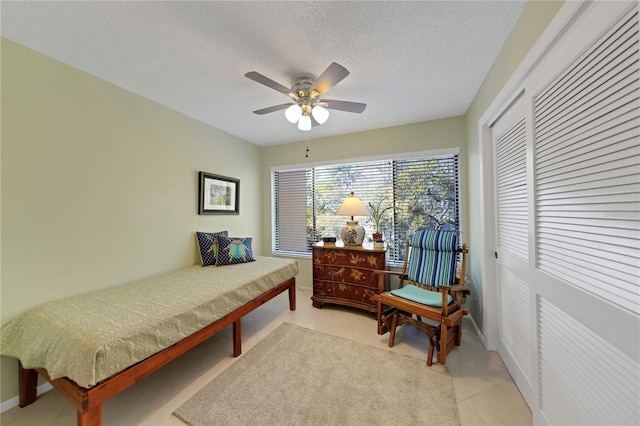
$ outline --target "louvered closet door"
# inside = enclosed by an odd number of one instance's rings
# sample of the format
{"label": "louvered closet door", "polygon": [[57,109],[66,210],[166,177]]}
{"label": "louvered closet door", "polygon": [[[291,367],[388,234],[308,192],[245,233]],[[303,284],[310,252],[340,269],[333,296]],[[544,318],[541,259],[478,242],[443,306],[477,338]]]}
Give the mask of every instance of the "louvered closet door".
{"label": "louvered closet door", "polygon": [[640,424],[640,69],[638,5],[618,2],[599,2],[591,5],[558,47],[529,86],[532,94],[534,154],[535,252],[532,280],[535,284],[539,399],[537,407],[539,418],[550,424]]}
{"label": "louvered closet door", "polygon": [[498,245],[496,253],[496,265],[498,284],[499,327],[498,332],[500,354],[525,399],[529,404],[532,392],[531,373],[531,336],[530,327],[531,321],[529,271],[529,218],[527,174],[527,123],[524,97],[522,95],[501,116],[492,127],[492,133],[495,157],[496,231],[496,240]]}
{"label": "louvered closet door", "polygon": [[587,2],[575,7],[575,14],[523,83],[519,100],[498,119],[492,129],[495,150],[496,228],[498,247],[497,274],[499,282],[499,352],[532,410],[535,424],[640,425],[640,70],[638,2]]}

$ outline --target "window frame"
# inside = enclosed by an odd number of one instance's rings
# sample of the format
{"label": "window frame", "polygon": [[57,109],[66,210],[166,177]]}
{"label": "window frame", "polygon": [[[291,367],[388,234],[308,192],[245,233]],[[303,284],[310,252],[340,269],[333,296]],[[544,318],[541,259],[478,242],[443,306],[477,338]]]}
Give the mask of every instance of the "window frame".
{"label": "window frame", "polygon": [[[382,161],[387,161],[408,160],[423,157],[434,157],[456,155],[458,156],[457,182],[457,199],[458,230],[462,234],[462,228],[461,171],[460,147],[448,148],[374,156],[347,158],[317,162],[313,162],[275,166],[270,167],[271,201],[271,245],[272,255],[277,256],[281,256],[307,258],[311,258],[311,249],[305,252],[281,250],[276,250],[277,222],[276,181],[275,172],[299,171],[319,167],[348,165],[349,164]],[[403,261],[391,261],[387,263],[392,266],[401,266]]]}

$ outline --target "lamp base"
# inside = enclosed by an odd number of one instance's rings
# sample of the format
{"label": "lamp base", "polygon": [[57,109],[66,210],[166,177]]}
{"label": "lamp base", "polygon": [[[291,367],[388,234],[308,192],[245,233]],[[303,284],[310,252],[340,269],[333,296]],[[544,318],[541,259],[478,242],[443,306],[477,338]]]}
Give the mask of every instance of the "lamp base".
{"label": "lamp base", "polygon": [[358,225],[358,221],[353,219],[352,221],[348,221],[346,226],[342,228],[341,233],[342,240],[344,245],[353,246],[359,246],[363,244],[365,233],[364,228]]}

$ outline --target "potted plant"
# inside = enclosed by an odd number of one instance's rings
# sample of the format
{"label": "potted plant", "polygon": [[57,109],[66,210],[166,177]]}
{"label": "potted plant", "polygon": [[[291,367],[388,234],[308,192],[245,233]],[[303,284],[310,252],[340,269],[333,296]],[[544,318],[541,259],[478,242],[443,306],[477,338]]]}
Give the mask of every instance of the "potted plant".
{"label": "potted plant", "polygon": [[368,208],[373,219],[376,227],[376,231],[373,235],[373,240],[377,242],[383,241],[383,235],[380,231],[380,223],[382,219],[385,212],[389,210],[393,210],[395,207],[392,205],[383,208],[382,206],[383,202],[388,198],[384,197],[375,205],[371,202],[368,203]]}

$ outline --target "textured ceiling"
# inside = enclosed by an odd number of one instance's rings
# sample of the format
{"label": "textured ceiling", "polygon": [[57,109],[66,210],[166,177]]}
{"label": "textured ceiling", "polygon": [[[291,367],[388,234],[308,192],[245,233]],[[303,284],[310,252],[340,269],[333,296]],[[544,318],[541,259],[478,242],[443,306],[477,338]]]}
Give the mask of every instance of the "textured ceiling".
{"label": "textured ceiling", "polygon": [[[0,6],[2,36],[258,145],[267,146],[460,115],[465,113],[526,2],[502,1],[324,2],[244,2],[11,2],[1,1]],[[326,98],[367,103],[367,108],[362,115],[333,110],[326,123],[304,133],[286,120],[282,111],[260,116],[253,114],[253,110],[288,102],[289,97],[243,77],[247,71],[256,71],[288,87],[301,75],[316,77],[334,60],[352,73],[327,93]]]}

